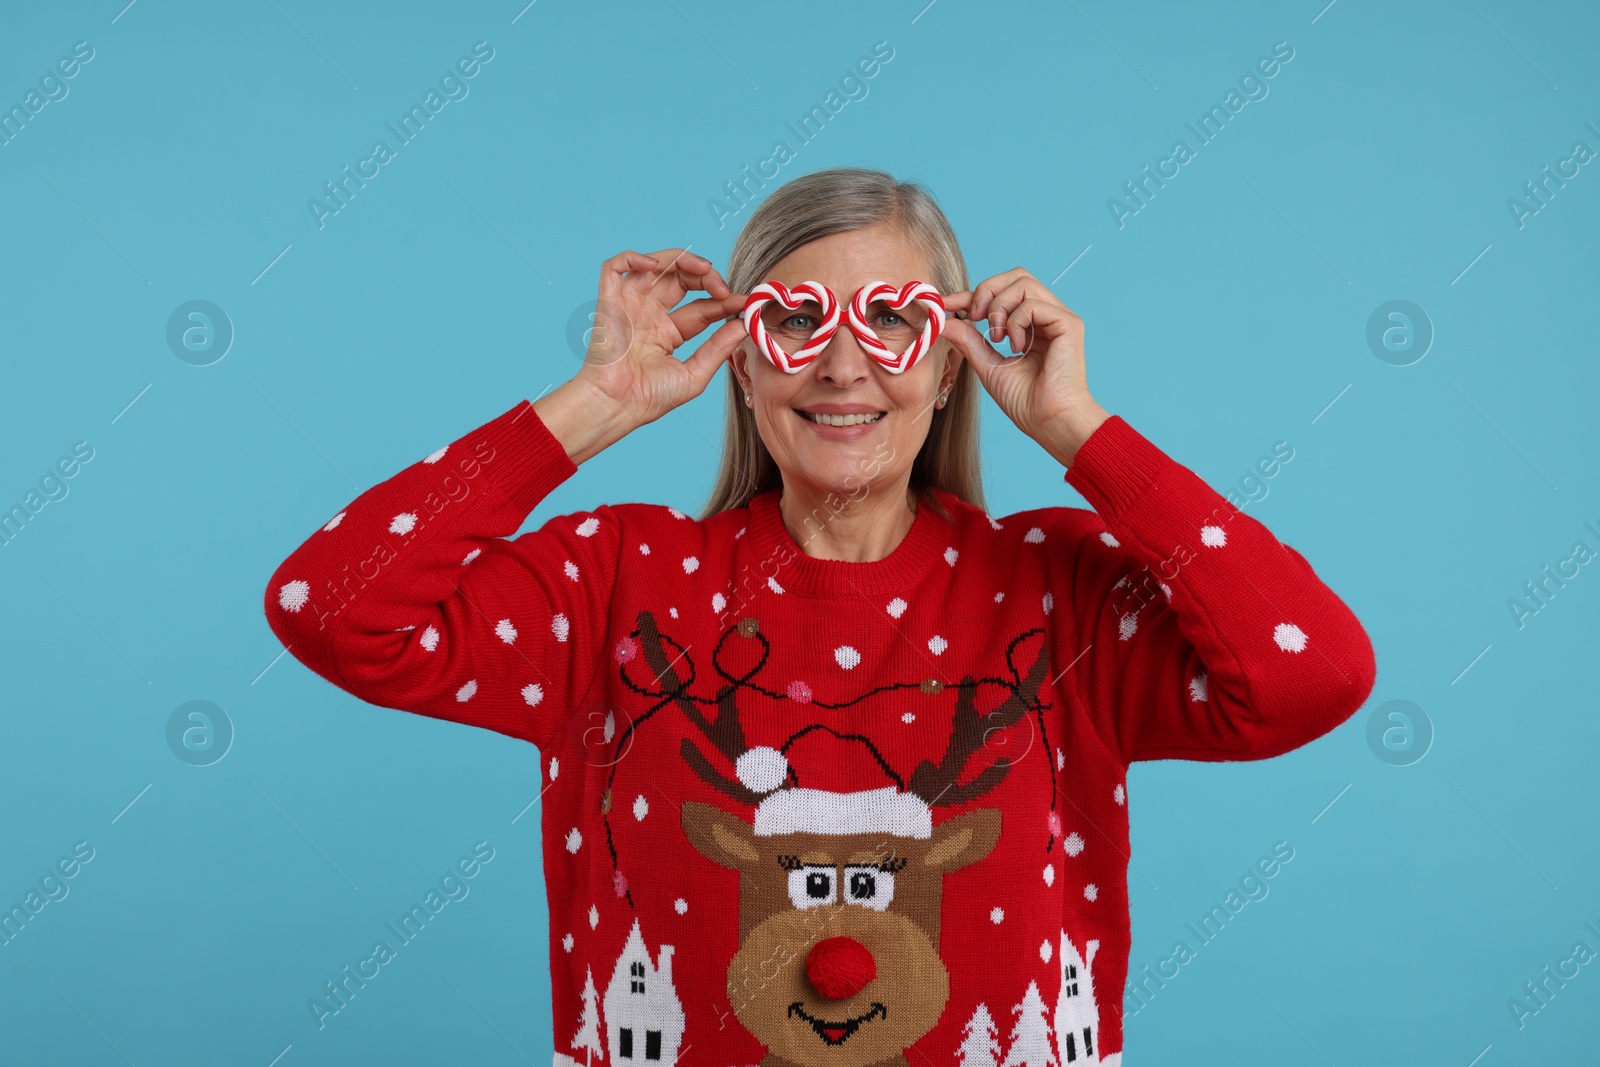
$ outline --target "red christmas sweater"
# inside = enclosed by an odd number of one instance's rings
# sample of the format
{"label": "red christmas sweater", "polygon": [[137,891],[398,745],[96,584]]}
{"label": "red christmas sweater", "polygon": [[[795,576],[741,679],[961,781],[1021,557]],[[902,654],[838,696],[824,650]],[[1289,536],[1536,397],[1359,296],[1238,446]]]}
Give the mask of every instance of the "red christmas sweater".
{"label": "red christmas sweater", "polygon": [[1095,509],[1051,505],[996,518],[938,490],[951,522],[921,501],[906,538],[880,562],[841,562],[809,557],[781,519],[778,488],[701,522],[671,507],[627,502],[559,516],[515,537],[529,513],[577,467],[526,401],[363,493],[295,550],[273,575],[264,602],[271,629],[310,670],[367,702],[494,730],[539,746],[556,1064],[786,1065],[1119,1063],[1129,934],[1126,766],[1135,759],[1252,760],[1288,752],[1351,717],[1375,684],[1375,655],[1360,622],[1303,558],[1115,415],[1093,433],[1063,476]]}

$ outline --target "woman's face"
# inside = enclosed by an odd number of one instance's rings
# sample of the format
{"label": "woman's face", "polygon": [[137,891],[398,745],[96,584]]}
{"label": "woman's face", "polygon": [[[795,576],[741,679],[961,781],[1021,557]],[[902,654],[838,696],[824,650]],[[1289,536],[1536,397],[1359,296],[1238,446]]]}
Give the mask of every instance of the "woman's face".
{"label": "woman's face", "polygon": [[[750,394],[759,434],[783,475],[784,485],[821,497],[831,492],[851,497],[905,483],[930,426],[936,401],[952,384],[962,356],[943,337],[912,367],[897,375],[871,357],[842,322],[824,351],[793,375],[774,366],[747,337],[733,353],[732,366],[745,392]],[[810,279],[825,285],[844,306],[861,286],[879,280],[899,286],[916,279],[935,284],[930,262],[892,226],[881,223],[862,229],[838,233],[806,244],[775,264],[761,280],[777,281],[791,287]],[[819,308],[809,302],[791,313],[772,301],[763,316],[770,334],[785,350],[796,352],[819,324]],[[900,351],[900,339],[914,337],[924,312],[915,303],[899,314],[879,304],[869,309],[869,323],[891,349]],[[849,426],[821,425],[810,416],[817,414],[877,413],[877,421]]]}

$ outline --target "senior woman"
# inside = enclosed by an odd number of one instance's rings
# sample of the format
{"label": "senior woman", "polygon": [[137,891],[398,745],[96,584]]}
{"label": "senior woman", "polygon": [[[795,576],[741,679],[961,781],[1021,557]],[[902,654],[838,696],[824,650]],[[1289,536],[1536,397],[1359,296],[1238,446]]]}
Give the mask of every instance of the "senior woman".
{"label": "senior woman", "polygon": [[[1002,272],[971,288],[952,227],[926,191],[881,172],[843,168],[808,175],[775,190],[752,215],[731,251],[728,278],[688,250],[618,254],[602,266],[595,337],[576,376],[535,403],[523,402],[363,493],[295,550],[271,578],[264,609],[275,634],[310,669],[367,702],[494,730],[539,746],[556,1062],[733,1064],[1118,1063],[1129,944],[1126,766],[1136,759],[1251,760],[1280,754],[1326,734],[1361,706],[1376,680],[1373,649],[1359,622],[1302,557],[1091,397],[1085,378],[1082,322],[1025,269]],[[531,510],[590,457],[701,393],[725,361],[730,367],[721,469],[701,517],[652,503],[617,503],[559,516],[514,537]],[[984,510],[978,458],[979,384],[1014,424],[1057,460],[1093,511],[1051,503],[995,519]],[[1019,355],[1004,358],[973,325],[982,320]],[[676,349],[721,322],[686,360]]]}

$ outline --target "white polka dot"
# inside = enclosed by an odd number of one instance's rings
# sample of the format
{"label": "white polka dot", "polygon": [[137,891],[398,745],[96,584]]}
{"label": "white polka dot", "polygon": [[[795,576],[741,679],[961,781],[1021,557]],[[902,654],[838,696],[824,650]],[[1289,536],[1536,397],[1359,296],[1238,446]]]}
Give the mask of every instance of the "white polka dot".
{"label": "white polka dot", "polygon": [[1045,534],[1041,527],[1035,526],[1029,529],[1024,537],[1024,542],[1035,544],[1042,543],[1045,539]]}
{"label": "white polka dot", "polygon": [[1215,525],[1206,525],[1201,528],[1201,539],[1203,544],[1208,547],[1223,547],[1226,543],[1226,535],[1224,529]]}
{"label": "white polka dot", "polygon": [[576,853],[582,845],[582,833],[577,827],[573,827],[569,831],[565,838],[565,846],[570,853]]}
{"label": "white polka dot", "polygon": [[928,645],[929,650],[935,655],[939,655],[948,648],[948,642],[942,636],[936,635],[929,640]]}
{"label": "white polka dot", "polygon": [[510,619],[506,618],[501,620],[496,624],[495,633],[502,641],[508,644],[513,644],[518,636],[518,632]]}
{"label": "white polka dot", "polygon": [[1166,584],[1168,583],[1157,581],[1160,587],[1166,600],[1170,601],[1172,593],[1171,587]]}
{"label": "white polka dot", "polygon": [[995,592],[994,599],[993,597],[995,603],[1001,603],[1004,599],[1005,595],[1004,591]]}
{"label": "white polka dot", "polygon": [[1064,768],[1064,752],[1059,748],[1056,749],[1056,767],[1058,770]]}
{"label": "white polka dot", "polygon": [[1119,783],[1114,789],[1114,800],[1119,805],[1124,805],[1126,796],[1124,786]]}
{"label": "white polka dot", "polygon": [[899,597],[895,597],[887,606],[886,610],[893,618],[900,618],[908,606],[907,602]]}
{"label": "white polka dot", "polygon": [[283,585],[280,589],[278,600],[281,609],[298,613],[309,601],[309,584],[303,580],[293,580]]}
{"label": "white polka dot", "polygon": [[649,809],[649,804],[647,798],[640,793],[636,798],[632,807],[632,810],[636,820],[642,821],[648,813]]}
{"label": "white polka dot", "polygon": [[742,527],[734,534],[734,539],[738,539],[744,535],[746,531],[746,527]]}
{"label": "white polka dot", "polygon": [[1137,630],[1138,620],[1138,612],[1134,611],[1123,615],[1119,622],[1119,640],[1129,640]]}
{"label": "white polka dot", "polygon": [[460,687],[456,693],[456,700],[459,702],[465,702],[469,700],[476,694],[478,687],[477,681],[474,679],[468,681]]}
{"label": "white polka dot", "polygon": [[1075,857],[1081,853],[1085,846],[1084,838],[1074,830],[1068,834],[1063,842],[1063,849],[1068,856]]}
{"label": "white polka dot", "polygon": [[467,554],[462,561],[462,567],[472,563],[482,553],[482,549],[476,548]]}
{"label": "white polka dot", "polygon": [[1052,886],[1055,879],[1055,869],[1053,864],[1047,864],[1043,870],[1043,878],[1047,886]]}
{"label": "white polka dot", "polygon": [[909,711],[902,713],[901,718],[902,722],[909,724],[915,721],[915,713]]}
{"label": "white polka dot", "polygon": [[592,537],[597,532],[599,525],[597,517],[591,516],[586,519],[576,527],[575,531],[579,536],[586,537]]}
{"label": "white polka dot", "polygon": [[1089,883],[1084,887],[1083,894],[1086,899],[1092,902],[1096,900],[1098,895],[1098,889],[1097,885],[1093,883]]}
{"label": "white polka dot", "polygon": [[640,543],[639,549],[642,555],[650,555],[650,548],[648,544]]}
{"label": "white polka dot", "polygon": [[1042,603],[1043,613],[1047,615],[1050,614],[1053,608],[1053,593],[1047,591],[1042,598]]}
{"label": "white polka dot", "polygon": [[539,704],[543,697],[543,691],[541,686],[536,683],[530,683],[521,689],[521,694],[528,705],[535,706]]}
{"label": "white polka dot", "polygon": [[1110,547],[1120,547],[1120,543],[1116,537],[1108,531],[1101,531],[1098,538],[1104,543]]}
{"label": "white polka dot", "polygon": [[569,953],[572,951],[574,944],[574,936],[569,932],[563,938],[561,942],[565,951]]}
{"label": "white polka dot", "polygon": [[953,547],[947,547],[944,553],[944,559],[950,566],[954,566],[959,554],[957,550]]}
{"label": "white polka dot", "polygon": [[993,530],[999,530],[1003,528],[1003,525],[992,517],[988,517],[988,520]]}
{"label": "white polka dot", "polygon": [[1274,640],[1282,650],[1299,653],[1307,647],[1307,636],[1298,626],[1288,623],[1280,623],[1274,629]]}
{"label": "white polka dot", "polygon": [[567,577],[574,582],[579,581],[579,569],[573,561],[567,560],[564,564],[564,571]]}
{"label": "white polka dot", "polygon": [[690,555],[681,562],[685,573],[693,573],[700,566],[698,558]]}
{"label": "white polka dot", "polygon": [[447,445],[431,453],[424,458],[423,462],[429,464],[437,463],[446,453],[449,446]]}
{"label": "white polka dot", "polygon": [[679,914],[685,914],[688,909],[688,904],[685,898],[679,896],[674,902],[675,911]]}
{"label": "white polka dot", "polygon": [[425,651],[432,652],[437,648],[441,635],[439,631],[433,626],[429,624],[418,639],[421,646]]}
{"label": "white polka dot", "polygon": [[1052,957],[1053,949],[1050,940],[1047,938],[1041,942],[1039,950],[1040,957],[1043,962],[1048,963]]}
{"label": "white polka dot", "polygon": [[1188,690],[1191,702],[1205,702],[1208,698],[1208,677],[1206,673],[1202,672],[1188,680]]}
{"label": "white polka dot", "polygon": [[990,919],[993,924],[998,924],[1002,922],[1004,918],[1004,909],[998,906],[991,908]]}
{"label": "white polka dot", "polygon": [[570,622],[565,614],[559,613],[552,617],[551,626],[553,636],[559,642],[567,642],[570,631]]}
{"label": "white polka dot", "polygon": [[669,614],[671,618],[677,619],[679,616],[678,610],[674,607],[669,607]]}
{"label": "white polka dot", "polygon": [[415,528],[418,517],[412,512],[397,514],[391,521],[389,528],[389,532],[402,535],[407,534]]}
{"label": "white polka dot", "polygon": [[558,777],[559,769],[559,757],[552,757],[550,761],[549,772],[549,777],[552,782]]}
{"label": "white polka dot", "polygon": [[668,509],[672,516],[678,519],[687,519],[688,517],[684,512],[674,507],[669,507]]}
{"label": "white polka dot", "polygon": [[337,527],[342,520],[346,516],[346,511],[341,511],[330,520],[322,529],[325,531],[330,531]]}
{"label": "white polka dot", "polygon": [[588,914],[588,920],[592,930],[598,927],[599,915],[597,906],[591,905]]}
{"label": "white polka dot", "polygon": [[774,577],[769,577],[767,581],[767,586],[774,592],[780,594],[784,593],[784,589],[777,581]]}
{"label": "white polka dot", "polygon": [[861,660],[860,652],[847,644],[834,649],[834,657],[839,666],[845,669],[851,669],[858,665]]}
{"label": "white polka dot", "polygon": [[719,592],[714,594],[710,601],[714,611],[721,612],[725,607],[727,602],[722,593]]}

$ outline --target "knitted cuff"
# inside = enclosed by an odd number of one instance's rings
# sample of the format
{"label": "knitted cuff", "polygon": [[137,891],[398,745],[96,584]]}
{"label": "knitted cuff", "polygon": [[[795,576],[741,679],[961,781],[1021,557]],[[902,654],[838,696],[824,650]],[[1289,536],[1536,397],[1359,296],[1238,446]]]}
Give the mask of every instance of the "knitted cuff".
{"label": "knitted cuff", "polygon": [[1103,516],[1130,505],[1151,485],[1162,471],[1176,463],[1172,459],[1123,420],[1120,415],[1112,415],[1095,430],[1079,449],[1070,468],[1065,471],[1064,480],[1081,494],[1097,513]]}
{"label": "knitted cuff", "polygon": [[473,446],[490,478],[512,503],[526,515],[553,490],[577,471],[577,466],[540,418],[529,401],[523,402],[481,427],[472,436]]}

